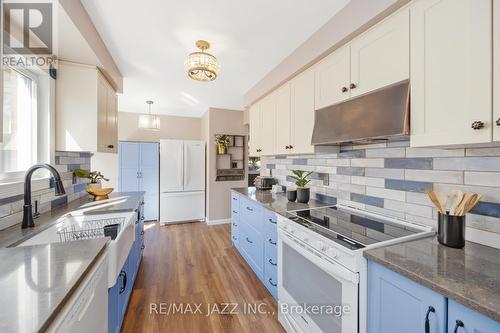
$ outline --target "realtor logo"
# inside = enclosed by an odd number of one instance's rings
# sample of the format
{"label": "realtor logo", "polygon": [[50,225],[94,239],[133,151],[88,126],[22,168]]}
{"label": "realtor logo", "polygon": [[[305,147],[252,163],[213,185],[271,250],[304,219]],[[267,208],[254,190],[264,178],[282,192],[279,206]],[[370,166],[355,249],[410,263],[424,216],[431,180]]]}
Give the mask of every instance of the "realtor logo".
{"label": "realtor logo", "polygon": [[54,5],[54,0],[32,0],[28,2],[19,0],[4,0],[2,9],[3,11],[3,46],[2,65],[12,67],[23,68],[36,67],[41,69],[52,70],[56,67],[56,38],[57,16],[54,10],[58,6]]}
{"label": "realtor logo", "polygon": [[53,15],[52,3],[5,2],[3,7],[4,11],[4,30],[3,35],[5,48],[3,54],[24,54],[51,55],[53,51]]}

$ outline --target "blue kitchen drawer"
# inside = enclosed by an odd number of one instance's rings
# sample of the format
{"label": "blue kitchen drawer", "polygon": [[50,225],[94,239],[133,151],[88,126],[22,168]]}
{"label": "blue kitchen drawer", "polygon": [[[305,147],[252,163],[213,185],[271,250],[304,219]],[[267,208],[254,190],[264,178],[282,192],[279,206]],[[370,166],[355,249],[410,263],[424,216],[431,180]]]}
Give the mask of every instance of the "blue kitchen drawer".
{"label": "blue kitchen drawer", "polygon": [[243,256],[247,262],[254,271],[258,277],[262,280],[264,276],[263,272],[264,270],[263,261],[264,263],[264,247],[262,235],[256,230],[245,222],[241,222],[239,226],[240,235],[239,240],[239,244],[241,252]]}
{"label": "blue kitchen drawer", "polygon": [[238,218],[237,217],[233,217],[231,221],[231,234],[232,242],[234,245],[234,246],[238,248],[239,246],[239,225],[240,223]]}
{"label": "blue kitchen drawer", "polygon": [[231,209],[234,211],[238,212],[239,210],[239,199],[241,197],[237,194],[233,192],[231,194]]}
{"label": "blue kitchen drawer", "polygon": [[240,218],[241,222],[245,222],[253,227],[258,230],[262,229],[263,216],[262,213],[263,210],[260,204],[254,202],[246,198],[240,197]]}
{"label": "blue kitchen drawer", "polygon": [[277,285],[278,281],[277,276],[277,266],[274,266],[270,261],[266,261],[265,266],[265,274],[264,281],[263,281],[266,287],[275,299],[277,299]]}
{"label": "blue kitchen drawer", "polygon": [[454,333],[456,328],[457,328],[456,332],[465,333],[485,333],[500,332],[500,323],[493,320],[454,301],[450,299],[448,301],[448,333]]}
{"label": "blue kitchen drawer", "polygon": [[266,209],[264,209],[263,217],[264,229],[264,233],[272,235],[273,239],[277,239],[277,217],[276,213]]}

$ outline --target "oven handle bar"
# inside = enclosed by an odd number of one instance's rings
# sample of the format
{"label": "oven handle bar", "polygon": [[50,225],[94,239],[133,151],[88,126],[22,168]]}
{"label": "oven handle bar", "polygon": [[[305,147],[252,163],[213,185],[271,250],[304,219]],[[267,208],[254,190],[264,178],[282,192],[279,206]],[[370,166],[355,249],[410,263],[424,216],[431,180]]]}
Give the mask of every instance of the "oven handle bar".
{"label": "oven handle bar", "polygon": [[324,257],[316,251],[312,249],[305,244],[301,243],[284,232],[280,232],[279,236],[282,240],[284,242],[302,255],[308,260],[312,262],[327,272],[334,277],[338,277],[347,282],[355,284],[359,284],[359,275],[356,273],[350,271],[343,266]]}

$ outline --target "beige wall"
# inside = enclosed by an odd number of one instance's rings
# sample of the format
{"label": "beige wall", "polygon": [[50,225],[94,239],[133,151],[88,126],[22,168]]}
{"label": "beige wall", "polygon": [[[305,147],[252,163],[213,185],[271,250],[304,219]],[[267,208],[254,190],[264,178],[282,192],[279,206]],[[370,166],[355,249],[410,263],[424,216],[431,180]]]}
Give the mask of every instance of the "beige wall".
{"label": "beige wall", "polygon": [[[142,130],[138,128],[138,120],[139,114],[118,112],[118,141],[158,142],[163,139],[205,140],[201,128],[201,118],[170,116],[160,115],[161,122],[159,131]],[[91,160],[91,166],[92,170],[100,170],[110,181],[103,186],[118,188],[118,154],[106,153],[95,153]]]}
{"label": "beige wall", "polygon": [[[234,110],[211,108],[202,116],[204,138],[207,142],[207,193],[206,197],[207,203],[207,219],[208,223],[215,222],[222,222],[230,218],[231,214],[230,206],[231,202],[230,197],[230,189],[237,187],[246,187],[248,174],[245,174],[245,179],[241,181],[232,181],[216,182],[216,148],[214,134],[248,135],[247,127],[243,123],[243,112]],[[247,157],[248,151],[245,151],[245,161]]]}
{"label": "beige wall", "polygon": [[409,2],[411,0],[379,0],[375,1],[359,0],[351,0],[344,8],[335,15],[324,25],[287,57],[283,61],[264,77],[245,94],[245,106],[248,106],[293,76],[299,73],[331,52],[396,10]]}

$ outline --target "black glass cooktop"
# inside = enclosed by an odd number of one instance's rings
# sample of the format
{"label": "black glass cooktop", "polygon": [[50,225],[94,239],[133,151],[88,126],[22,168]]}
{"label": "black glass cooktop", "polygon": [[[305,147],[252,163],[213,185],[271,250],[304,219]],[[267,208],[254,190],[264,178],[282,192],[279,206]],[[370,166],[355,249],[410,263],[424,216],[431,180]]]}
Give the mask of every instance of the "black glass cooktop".
{"label": "black glass cooktop", "polygon": [[352,250],[360,249],[372,244],[406,236],[421,232],[419,229],[389,221],[382,218],[368,217],[334,206],[292,212],[285,214],[287,218],[308,228]]}

